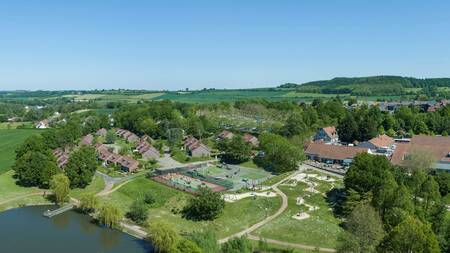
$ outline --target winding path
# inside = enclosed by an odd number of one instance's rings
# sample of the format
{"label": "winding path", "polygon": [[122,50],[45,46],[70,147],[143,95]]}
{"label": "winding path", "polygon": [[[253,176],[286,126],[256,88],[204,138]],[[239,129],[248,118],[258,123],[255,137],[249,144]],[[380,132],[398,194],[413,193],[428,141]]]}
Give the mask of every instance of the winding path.
{"label": "winding path", "polygon": [[296,172],[282,180],[278,182],[271,187],[277,194],[281,196],[282,200],[282,202],[281,206],[277,211],[276,213],[272,215],[244,230],[224,238],[219,240],[221,244],[226,242],[230,239],[236,237],[240,237],[244,235],[247,235],[259,228],[278,217],[280,215],[285,211],[288,206],[288,199],[286,195],[282,191],[277,188],[278,186],[296,175],[299,172]]}

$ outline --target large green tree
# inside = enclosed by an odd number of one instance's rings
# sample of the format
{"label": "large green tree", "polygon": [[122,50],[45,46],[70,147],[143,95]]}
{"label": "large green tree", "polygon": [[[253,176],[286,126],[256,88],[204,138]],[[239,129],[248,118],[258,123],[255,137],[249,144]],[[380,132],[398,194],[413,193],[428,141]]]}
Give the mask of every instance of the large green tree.
{"label": "large green tree", "polygon": [[222,212],[225,206],[225,203],[221,196],[221,194],[217,192],[213,192],[210,188],[204,187],[199,189],[196,197],[190,199],[187,205],[183,208],[182,213],[183,211],[183,216],[189,219],[196,220],[213,220],[217,218]]}
{"label": "large green tree", "polygon": [[218,143],[218,147],[221,152],[224,152],[221,156],[224,161],[228,163],[239,163],[244,162],[250,159],[252,148],[251,144],[243,139],[241,135],[235,135],[231,140],[227,139],[223,140]]}
{"label": "large green tree", "polygon": [[17,159],[13,169],[17,178],[19,183],[25,186],[37,186],[45,188],[49,187],[49,184],[52,177],[59,172],[59,170],[56,165],[55,159],[51,152],[47,150],[46,152],[29,151],[22,155]]}
{"label": "large green tree", "polygon": [[296,169],[300,161],[304,159],[303,151],[291,143],[283,137],[275,134],[267,133],[263,133],[260,137],[260,146],[263,152],[264,152],[264,156],[260,160],[262,166],[268,170],[278,173],[282,173]]}
{"label": "large green tree", "polygon": [[69,177],[71,184],[71,188],[84,188],[91,182],[97,167],[97,159],[95,149],[89,146],[83,146],[78,149],[72,152],[70,156],[69,160],[65,168],[65,174]]}

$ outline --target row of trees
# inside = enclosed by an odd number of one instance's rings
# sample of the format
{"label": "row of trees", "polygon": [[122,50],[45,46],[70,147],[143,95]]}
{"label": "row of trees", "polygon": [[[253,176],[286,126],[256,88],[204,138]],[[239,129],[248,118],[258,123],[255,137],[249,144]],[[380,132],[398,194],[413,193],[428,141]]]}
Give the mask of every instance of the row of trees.
{"label": "row of trees", "polygon": [[91,147],[85,146],[80,147],[71,152],[68,162],[63,171],[58,168],[56,163],[56,159],[43,137],[39,135],[33,135],[25,140],[22,144],[16,151],[16,161],[13,167],[16,178],[21,185],[30,187],[36,186],[47,189],[50,185],[50,181],[55,174],[64,173],[70,181],[70,188],[85,188],[92,180],[98,163],[96,156],[95,149]]}
{"label": "row of trees", "polygon": [[[339,243],[338,252],[449,252],[450,222],[445,219],[446,209],[442,199],[448,192],[449,176],[444,174],[434,174],[421,168],[412,169],[410,173],[401,168],[393,168],[385,156],[375,156],[367,154],[360,154],[355,158],[344,179],[346,197],[345,202],[341,205],[340,213],[346,217],[345,230],[339,237]],[[446,192],[440,191],[440,184],[444,188]]]}

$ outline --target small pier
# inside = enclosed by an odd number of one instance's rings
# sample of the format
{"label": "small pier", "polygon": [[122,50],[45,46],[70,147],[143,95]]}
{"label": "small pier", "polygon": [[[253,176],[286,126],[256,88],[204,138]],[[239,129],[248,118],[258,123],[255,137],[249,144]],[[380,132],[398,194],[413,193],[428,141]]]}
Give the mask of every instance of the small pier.
{"label": "small pier", "polygon": [[68,204],[54,210],[49,210],[43,213],[43,217],[44,216],[48,218],[51,218],[62,213],[70,210],[74,208],[75,206],[75,204]]}

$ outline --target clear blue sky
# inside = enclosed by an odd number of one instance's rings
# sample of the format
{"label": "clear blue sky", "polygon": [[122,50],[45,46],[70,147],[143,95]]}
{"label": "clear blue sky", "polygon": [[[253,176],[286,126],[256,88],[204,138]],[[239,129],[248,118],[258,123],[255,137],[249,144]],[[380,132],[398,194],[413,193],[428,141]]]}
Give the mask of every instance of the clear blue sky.
{"label": "clear blue sky", "polygon": [[27,1],[11,0],[0,2],[0,90],[23,89],[96,89],[123,88],[146,89],[195,89],[207,87],[234,88],[273,86],[286,82],[301,82],[343,76],[360,76],[386,74],[422,77],[450,77],[450,1],[386,0],[371,1],[367,0],[311,0],[307,1],[257,0],[125,1],[100,0],[54,1]]}

